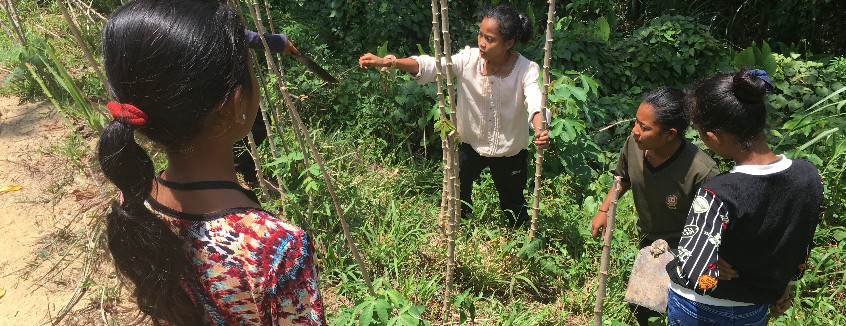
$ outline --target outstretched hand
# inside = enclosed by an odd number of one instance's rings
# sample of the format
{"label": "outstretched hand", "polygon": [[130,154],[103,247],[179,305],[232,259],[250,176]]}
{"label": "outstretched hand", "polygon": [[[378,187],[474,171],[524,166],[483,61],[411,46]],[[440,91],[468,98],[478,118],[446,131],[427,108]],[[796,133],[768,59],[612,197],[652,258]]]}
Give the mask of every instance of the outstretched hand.
{"label": "outstretched hand", "polygon": [[367,53],[359,58],[359,67],[366,69],[372,66],[379,67],[389,67],[391,64],[391,60],[384,58],[379,57],[371,53]]}

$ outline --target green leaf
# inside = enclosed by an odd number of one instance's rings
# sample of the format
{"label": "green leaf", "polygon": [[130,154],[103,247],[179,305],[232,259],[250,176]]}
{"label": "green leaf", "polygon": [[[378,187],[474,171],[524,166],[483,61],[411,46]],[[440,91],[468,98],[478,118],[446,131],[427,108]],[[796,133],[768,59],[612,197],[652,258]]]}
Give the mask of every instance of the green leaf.
{"label": "green leaf", "polygon": [[401,307],[405,306],[407,304],[407,300],[405,300],[403,296],[397,291],[392,289],[390,289],[386,291],[387,296],[390,300],[392,302],[398,306]]}
{"label": "green leaf", "polygon": [[420,54],[421,55],[427,55],[427,52],[423,49],[422,45],[418,43],[417,45],[418,51]]}
{"label": "green leaf", "polygon": [[577,87],[569,85],[567,85],[567,87],[572,95],[578,100],[584,103],[587,99],[587,93],[584,89]]}
{"label": "green leaf", "polygon": [[755,63],[755,56],[754,52],[753,47],[749,47],[737,54],[734,59],[733,62],[734,67],[739,69],[745,67],[754,67]]}
{"label": "green leaf", "polygon": [[836,132],[840,129],[839,127],[835,127],[835,128],[830,129],[823,132],[811,140],[807,142],[799,147],[794,151],[793,157],[796,157],[796,155],[804,150],[808,147],[816,143],[831,134]]}
{"label": "green leaf", "polygon": [[382,57],[386,56],[388,53],[388,41],[385,41],[382,45],[377,48],[377,56]]}
{"label": "green leaf", "polygon": [[531,241],[524,243],[523,247],[519,250],[518,255],[519,257],[524,259],[533,255],[539,251],[541,241],[536,238]]}
{"label": "green leaf", "polygon": [[375,301],[375,310],[381,321],[386,324],[389,322],[390,316],[389,312],[393,309],[392,305],[384,298],[380,298]]}
{"label": "green leaf", "polygon": [[762,47],[761,54],[761,59],[759,62],[762,69],[766,71],[769,76],[774,76],[777,70],[777,64],[774,56],[771,51],[769,44],[764,40]]}
{"label": "green leaf", "polygon": [[602,40],[608,42],[610,35],[610,28],[607,19],[604,17],[599,17],[596,21],[596,28],[594,31],[594,36]]}
{"label": "green leaf", "polygon": [[412,316],[408,314],[403,314],[399,316],[400,318],[401,324],[405,326],[405,325],[416,326],[420,324],[420,319],[416,317]]}
{"label": "green leaf", "polygon": [[373,321],[374,303],[370,302],[362,309],[361,314],[359,320],[359,326],[367,326],[373,323],[374,319]]}

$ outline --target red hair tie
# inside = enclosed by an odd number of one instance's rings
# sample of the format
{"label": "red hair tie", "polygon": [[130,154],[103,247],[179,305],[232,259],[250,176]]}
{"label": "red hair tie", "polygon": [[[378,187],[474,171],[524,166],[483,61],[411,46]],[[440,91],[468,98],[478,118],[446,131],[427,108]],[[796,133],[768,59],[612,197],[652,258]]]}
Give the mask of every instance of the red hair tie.
{"label": "red hair tie", "polygon": [[141,128],[146,126],[148,115],[136,107],[130,104],[122,103],[110,102],[107,103],[107,107],[115,120],[128,124],[136,128]]}

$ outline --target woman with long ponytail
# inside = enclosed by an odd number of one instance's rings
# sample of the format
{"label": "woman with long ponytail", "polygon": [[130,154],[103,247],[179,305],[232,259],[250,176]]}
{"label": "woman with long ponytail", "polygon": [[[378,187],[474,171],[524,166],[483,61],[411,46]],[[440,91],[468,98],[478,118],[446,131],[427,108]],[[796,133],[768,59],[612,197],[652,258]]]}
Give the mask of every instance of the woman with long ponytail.
{"label": "woman with long ponytail", "polygon": [[[122,193],[107,217],[108,245],[118,271],[130,281],[140,309],[157,324],[188,325],[259,325],[282,324],[324,325],[325,321],[313,257],[313,246],[300,228],[284,222],[263,210],[255,195],[238,184],[231,152],[232,144],[249,133],[259,102],[258,85],[251,71],[244,28],[237,13],[217,0],[135,0],[120,9],[109,20],[103,33],[103,58],[111,93],[116,101],[107,105],[115,119],[106,127],[99,141],[98,158],[103,172]],[[157,174],[146,150],[135,139],[136,130],[167,154],[168,168]]]}

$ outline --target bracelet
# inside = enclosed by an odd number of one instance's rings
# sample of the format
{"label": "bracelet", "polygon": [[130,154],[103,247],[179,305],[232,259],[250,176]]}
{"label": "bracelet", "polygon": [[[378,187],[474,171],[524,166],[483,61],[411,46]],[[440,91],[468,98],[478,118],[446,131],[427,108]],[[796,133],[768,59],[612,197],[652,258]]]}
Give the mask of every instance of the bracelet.
{"label": "bracelet", "polygon": [[391,59],[391,66],[388,68],[391,69],[396,69],[397,60],[396,56],[392,55],[388,55],[384,58],[389,59]]}

